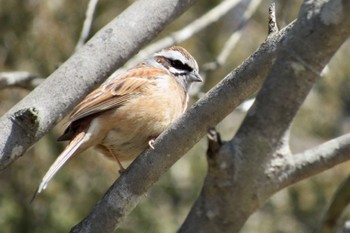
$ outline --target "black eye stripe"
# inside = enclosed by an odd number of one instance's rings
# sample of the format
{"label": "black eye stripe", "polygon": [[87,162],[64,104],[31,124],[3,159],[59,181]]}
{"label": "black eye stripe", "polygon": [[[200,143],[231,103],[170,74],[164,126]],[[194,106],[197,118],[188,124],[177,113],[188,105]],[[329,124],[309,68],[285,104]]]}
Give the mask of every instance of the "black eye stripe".
{"label": "black eye stripe", "polygon": [[187,72],[181,72],[179,73],[173,73],[173,75],[178,76],[185,76],[189,73]]}
{"label": "black eye stripe", "polygon": [[175,68],[181,70],[187,71],[190,72],[194,70],[188,65],[183,63],[179,60],[169,60],[170,64]]}

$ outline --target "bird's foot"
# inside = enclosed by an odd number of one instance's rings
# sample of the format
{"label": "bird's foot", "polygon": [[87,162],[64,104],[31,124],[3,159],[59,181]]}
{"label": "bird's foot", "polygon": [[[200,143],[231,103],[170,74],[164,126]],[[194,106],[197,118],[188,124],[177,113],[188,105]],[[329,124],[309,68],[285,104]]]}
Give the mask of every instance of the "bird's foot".
{"label": "bird's foot", "polygon": [[154,151],[155,147],[154,146],[155,142],[155,138],[151,138],[153,139],[150,139],[148,143],[151,149],[152,148]]}

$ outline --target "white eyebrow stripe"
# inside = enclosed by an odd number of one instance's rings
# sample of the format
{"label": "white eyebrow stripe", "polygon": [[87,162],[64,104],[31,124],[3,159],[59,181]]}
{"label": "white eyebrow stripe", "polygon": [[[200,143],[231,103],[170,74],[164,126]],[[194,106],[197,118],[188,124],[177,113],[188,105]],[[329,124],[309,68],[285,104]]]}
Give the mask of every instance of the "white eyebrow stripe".
{"label": "white eyebrow stripe", "polygon": [[179,60],[184,64],[185,64],[187,59],[185,58],[183,54],[182,54],[178,51],[163,51],[165,50],[161,51],[160,52],[156,54],[160,56],[161,56],[174,60]]}

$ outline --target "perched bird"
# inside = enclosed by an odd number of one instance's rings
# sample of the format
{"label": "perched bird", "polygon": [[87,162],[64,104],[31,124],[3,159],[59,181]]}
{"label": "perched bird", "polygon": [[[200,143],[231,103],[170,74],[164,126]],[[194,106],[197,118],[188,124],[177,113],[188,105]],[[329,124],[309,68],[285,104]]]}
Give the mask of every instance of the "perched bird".
{"label": "perched bird", "polygon": [[92,146],[104,155],[116,160],[122,172],[123,168],[120,161],[129,161],[134,159],[146,149],[153,146],[154,139],[158,137],[166,128],[186,110],[188,102],[188,91],[191,83],[202,81],[198,71],[198,65],[196,61],[183,47],[173,46],[154,54],[144,61],[124,73],[113,76],[83,99],[73,110],[68,121],[68,126],[64,133],[58,140],[60,141],[69,140],[68,145],[51,166],[43,178],[37,192],[39,193],[46,188],[49,182],[57,172],[69,158],[86,150]]}

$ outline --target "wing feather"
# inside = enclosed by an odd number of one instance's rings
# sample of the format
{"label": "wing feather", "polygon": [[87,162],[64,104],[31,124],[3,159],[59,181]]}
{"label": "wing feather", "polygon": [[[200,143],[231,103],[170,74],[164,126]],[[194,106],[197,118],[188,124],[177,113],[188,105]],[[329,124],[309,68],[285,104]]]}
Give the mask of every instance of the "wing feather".
{"label": "wing feather", "polygon": [[152,84],[156,85],[155,79],[163,76],[167,74],[166,71],[161,70],[153,68],[149,68],[141,66],[141,67],[130,70],[124,74],[116,76],[115,78],[112,78],[99,88],[92,92],[83,99],[83,101],[74,108],[69,120],[69,123],[97,113],[103,112],[110,109],[114,108],[118,108],[127,102],[136,95],[140,95],[143,93],[142,89]]}

